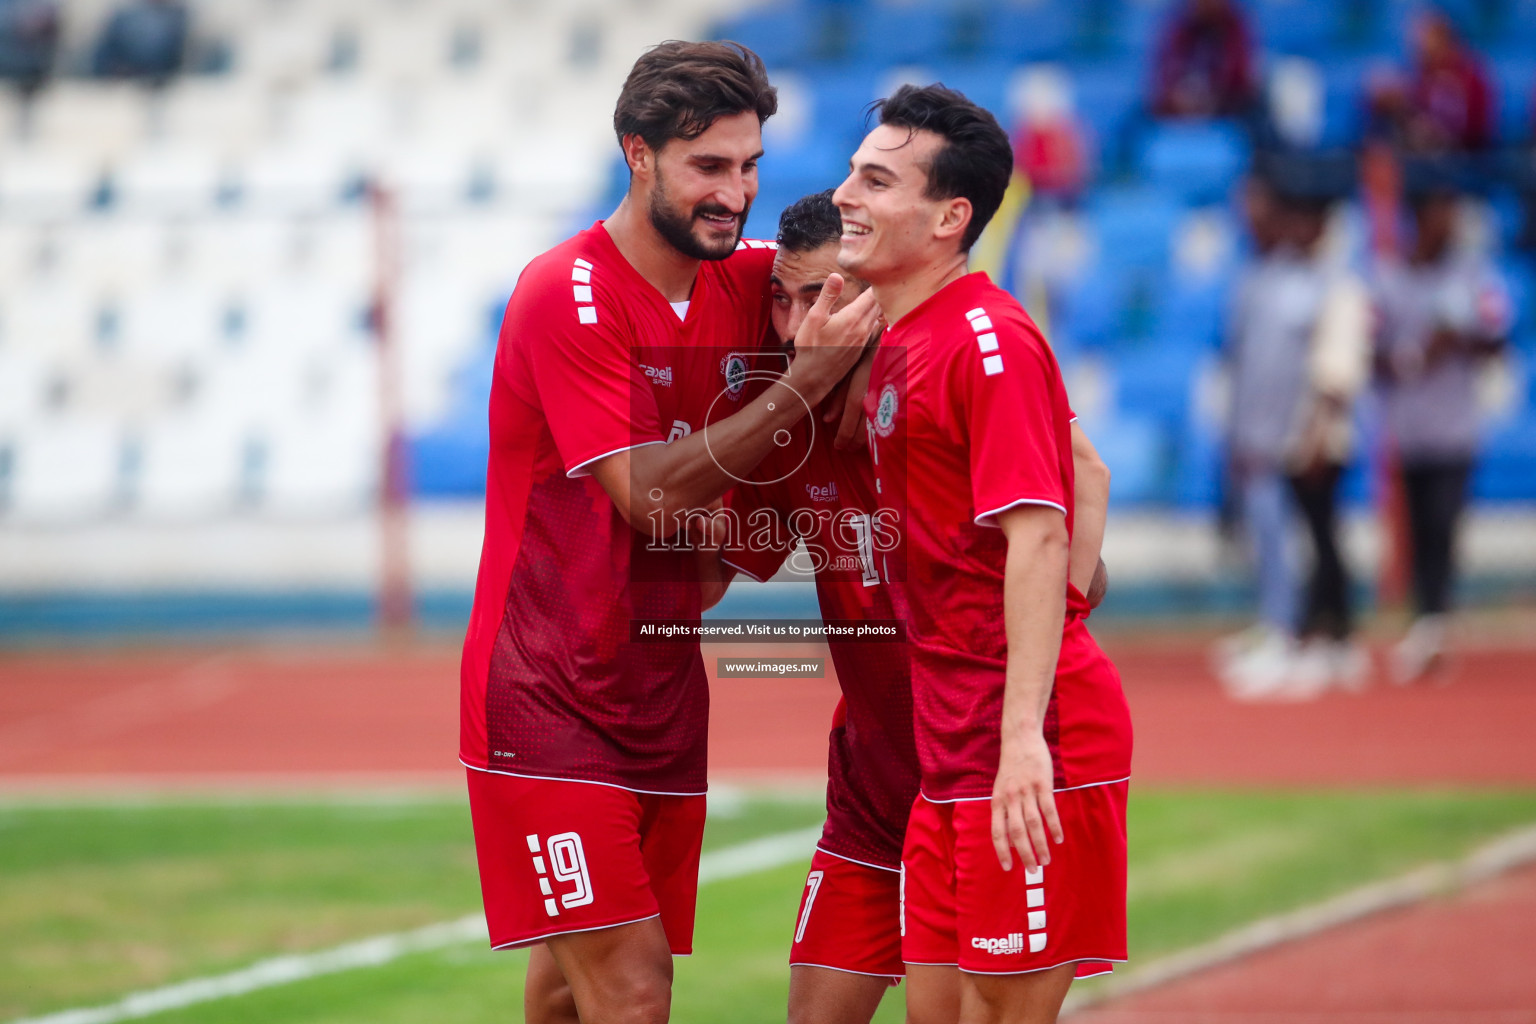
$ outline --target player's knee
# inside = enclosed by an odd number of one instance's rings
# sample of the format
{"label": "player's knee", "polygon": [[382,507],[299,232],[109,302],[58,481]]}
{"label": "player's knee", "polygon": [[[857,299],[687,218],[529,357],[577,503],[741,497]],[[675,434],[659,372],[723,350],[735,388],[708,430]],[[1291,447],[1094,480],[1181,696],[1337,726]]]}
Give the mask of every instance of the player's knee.
{"label": "player's knee", "polygon": [[528,1024],[576,1024],[580,1019],[570,986],[562,982],[536,991],[530,989],[525,994],[525,1014]]}
{"label": "player's knee", "polygon": [[615,1008],[617,1012],[609,1019],[624,1024],[667,1024],[670,1011],[670,984],[666,979],[652,977],[642,980],[636,980],[625,986],[622,1000]]}

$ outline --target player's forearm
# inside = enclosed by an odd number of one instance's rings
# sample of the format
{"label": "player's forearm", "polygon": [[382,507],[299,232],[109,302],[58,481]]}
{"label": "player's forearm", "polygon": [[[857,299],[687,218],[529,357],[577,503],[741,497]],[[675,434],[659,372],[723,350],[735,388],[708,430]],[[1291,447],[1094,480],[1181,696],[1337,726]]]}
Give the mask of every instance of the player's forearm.
{"label": "player's forearm", "polygon": [[1064,519],[1052,510],[1042,509],[1009,527],[1004,584],[1004,612],[1007,643],[1006,679],[1002,723],[1002,739],[1040,733],[1051,691],[1059,652],[1065,612],[1064,585],[1068,570],[1069,548]]}
{"label": "player's forearm", "polygon": [[1107,520],[1110,479],[1110,471],[1083,430],[1075,422],[1072,426],[1072,443],[1074,466],[1074,526],[1071,540],[1069,562],[1069,577],[1073,585],[1084,595],[1088,593],[1101,556]]}
{"label": "player's forearm", "polygon": [[787,384],[776,381],[763,394],[736,413],[669,444],[645,446],[631,451],[628,508],[621,507],[631,525],[643,530],[656,521],[672,524],[690,511],[705,507],[749,475],[810,410]]}

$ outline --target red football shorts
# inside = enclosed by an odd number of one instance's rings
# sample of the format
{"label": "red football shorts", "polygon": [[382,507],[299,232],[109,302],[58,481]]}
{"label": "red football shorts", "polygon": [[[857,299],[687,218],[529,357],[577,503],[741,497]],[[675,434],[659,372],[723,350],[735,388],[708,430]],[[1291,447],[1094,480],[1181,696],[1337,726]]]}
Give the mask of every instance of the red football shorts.
{"label": "red football shorts", "polygon": [[700,850],[706,813],[705,797],[650,795],[601,784],[525,778],[470,769],[466,775],[486,917],[493,949],[531,945],[554,935],[612,927],[659,916],[673,954],[691,954]]}
{"label": "red football shorts", "polygon": [[908,824],[903,854],[902,899],[903,959],[910,964],[958,965],[963,971],[992,974],[1028,973],[1076,962],[1078,978],[1104,973],[1126,958],[1126,808],[1128,782],[1056,792],[1055,801],[1065,840],[1050,847],[1051,864],[1027,871],[1015,851],[1012,871],[1002,871],[991,837],[991,803],[986,799],[935,804],[918,797]]}
{"label": "red football shorts", "polygon": [[899,892],[901,873],[853,862],[818,849],[814,854],[800,906],[790,957],[790,965],[818,966],[846,972],[890,977],[893,984],[905,973],[901,952]]}

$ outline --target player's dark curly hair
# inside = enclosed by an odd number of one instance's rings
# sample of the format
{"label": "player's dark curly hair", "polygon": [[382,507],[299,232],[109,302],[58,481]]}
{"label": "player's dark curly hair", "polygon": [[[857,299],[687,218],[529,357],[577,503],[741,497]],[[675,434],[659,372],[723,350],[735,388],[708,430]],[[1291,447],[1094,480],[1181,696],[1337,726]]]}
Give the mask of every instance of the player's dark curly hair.
{"label": "player's dark curly hair", "polygon": [[638,135],[655,151],[674,139],[693,139],[705,132],[719,117],[753,111],[761,124],[777,111],[777,93],[768,78],[763,62],[751,49],[734,42],[692,42],[673,40],[654,46],[636,61],[621,91],[614,114],[614,128],[621,146],[626,135]]}
{"label": "player's dark curly hair", "polygon": [[965,198],[972,204],[972,218],[961,240],[961,250],[968,252],[1000,206],[1013,172],[1013,152],[1007,135],[990,112],[967,99],[963,94],[937,83],[925,86],[904,85],[887,98],[874,103],[872,110],[882,124],[915,131],[930,131],[942,137],[945,142],[926,169],[928,179],[925,195],[931,199]]}
{"label": "player's dark curly hair", "polygon": [[785,208],[780,217],[777,238],[780,249],[795,253],[806,253],[839,240],[841,233],[841,215],[832,201],[833,190],[829,189],[822,192],[806,195]]}

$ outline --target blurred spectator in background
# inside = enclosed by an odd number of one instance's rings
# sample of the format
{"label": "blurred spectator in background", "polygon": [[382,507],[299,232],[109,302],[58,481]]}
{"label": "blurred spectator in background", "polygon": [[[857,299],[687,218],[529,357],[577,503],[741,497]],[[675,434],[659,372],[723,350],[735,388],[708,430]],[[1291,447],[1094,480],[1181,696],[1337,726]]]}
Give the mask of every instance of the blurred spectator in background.
{"label": "blurred spectator in background", "polygon": [[182,0],[131,0],[112,13],[97,44],[93,64],[94,73],[102,77],[140,79],[159,81],[170,77],[180,69],[187,46],[189,31],[189,12]]}
{"label": "blurred spectator in background", "polygon": [[[1368,297],[1363,281],[1322,251],[1328,206],[1319,181],[1295,180],[1288,173],[1254,185],[1246,207],[1259,256],[1239,277],[1229,320],[1227,354],[1232,385],[1228,440],[1233,476],[1258,578],[1261,622],[1254,628],[1217,646],[1217,668],[1229,693],[1240,699],[1313,697],[1331,685],[1358,683],[1368,668],[1365,656],[1353,643],[1348,576],[1337,541],[1336,489],[1351,452],[1351,409],[1369,369]],[[1316,557],[1303,606],[1289,544],[1298,507],[1304,516]]]}
{"label": "blurred spectator in background", "polygon": [[1158,116],[1196,118],[1236,116],[1248,112],[1256,96],[1251,37],[1244,16],[1232,0],[1188,0],[1169,25],[1158,47],[1153,88],[1153,110]]}
{"label": "blurred spectator in background", "polygon": [[13,82],[24,92],[30,93],[39,86],[51,70],[59,39],[60,21],[57,4],[51,0],[0,0],[0,76]]}
{"label": "blurred spectator in background", "polygon": [[1021,81],[1019,99],[1020,117],[1013,136],[1016,170],[1028,179],[1034,200],[1057,205],[1073,205],[1086,187],[1089,169],[1087,145],[1073,112],[1069,81],[1061,70],[1050,66],[1037,66],[1028,70]]}
{"label": "blurred spectator in background", "polygon": [[1434,669],[1443,658],[1455,571],[1455,541],[1481,432],[1474,383],[1479,366],[1502,351],[1510,321],[1510,302],[1502,281],[1487,260],[1454,245],[1459,197],[1453,187],[1437,183],[1412,194],[1414,236],[1406,261],[1383,264],[1377,271],[1374,288],[1377,311],[1376,368],[1384,400],[1386,420],[1402,469],[1411,544],[1415,622],[1395,649],[1392,667],[1395,680],[1408,683]]}
{"label": "blurred spectator in background", "polygon": [[1422,15],[1413,28],[1414,66],[1410,81],[1390,74],[1370,83],[1367,88],[1373,133],[1388,137],[1407,152],[1423,154],[1478,151],[1490,144],[1493,122],[1492,93],[1479,57],[1462,42],[1453,23],[1440,12]]}

